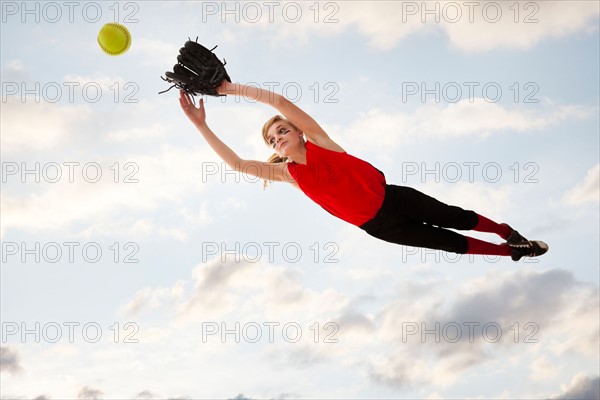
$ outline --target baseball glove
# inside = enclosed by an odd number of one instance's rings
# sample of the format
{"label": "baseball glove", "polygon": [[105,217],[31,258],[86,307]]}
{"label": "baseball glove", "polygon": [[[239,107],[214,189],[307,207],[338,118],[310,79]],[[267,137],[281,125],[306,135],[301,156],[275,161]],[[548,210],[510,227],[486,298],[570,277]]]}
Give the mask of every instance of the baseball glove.
{"label": "baseball glove", "polygon": [[230,82],[232,82],[225,68],[226,60],[223,64],[212,51],[218,46],[210,50],[195,41],[189,39],[179,51],[177,58],[178,63],[173,67],[173,71],[168,71],[165,73],[166,77],[161,77],[163,80],[174,84],[166,90],[158,93],[160,94],[164,93],[175,87],[179,88],[193,96],[198,95],[225,96],[219,95],[216,89],[225,79]]}

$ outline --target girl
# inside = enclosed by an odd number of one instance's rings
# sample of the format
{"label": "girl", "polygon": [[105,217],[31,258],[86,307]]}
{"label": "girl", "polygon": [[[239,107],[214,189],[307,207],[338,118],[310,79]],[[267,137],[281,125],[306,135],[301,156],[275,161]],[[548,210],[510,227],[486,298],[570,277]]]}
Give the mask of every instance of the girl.
{"label": "girl", "polygon": [[[243,96],[274,107],[283,117],[278,115],[268,120],[262,130],[263,139],[276,153],[266,162],[242,159],[216,136],[207,124],[203,98],[196,107],[187,92],[180,91],[180,105],[186,115],[221,159],[231,168],[237,171],[245,171],[265,180],[287,182],[297,187],[315,202],[331,214],[360,228],[374,237],[397,244],[434,249],[461,254],[474,254],[508,256],[517,261],[524,257],[534,257],[547,253],[548,247],[543,241],[529,241],[506,224],[499,224],[472,211],[445,204],[412,188],[387,184],[384,174],[370,164],[349,154],[329,137],[314,119],[284,97],[268,90],[223,81],[217,89],[218,94]],[[494,244],[459,234],[446,228],[494,233],[507,241],[502,244]]]}

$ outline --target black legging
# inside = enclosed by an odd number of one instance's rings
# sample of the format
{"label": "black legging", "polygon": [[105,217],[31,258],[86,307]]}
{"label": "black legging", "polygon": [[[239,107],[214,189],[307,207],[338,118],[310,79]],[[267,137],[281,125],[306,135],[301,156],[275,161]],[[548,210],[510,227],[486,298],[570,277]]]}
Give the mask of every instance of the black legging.
{"label": "black legging", "polygon": [[442,250],[461,254],[465,254],[468,249],[467,239],[462,235],[444,228],[450,228],[460,230],[470,230],[477,226],[478,216],[474,211],[466,210],[456,206],[450,206],[412,188],[387,184],[384,201],[376,217],[359,227],[372,236],[389,242],[416,247]]}

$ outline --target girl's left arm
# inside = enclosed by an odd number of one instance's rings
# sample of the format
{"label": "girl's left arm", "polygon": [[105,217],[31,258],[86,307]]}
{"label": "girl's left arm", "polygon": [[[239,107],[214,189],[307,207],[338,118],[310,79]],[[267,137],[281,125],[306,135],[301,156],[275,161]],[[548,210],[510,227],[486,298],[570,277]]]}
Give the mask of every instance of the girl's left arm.
{"label": "girl's left arm", "polygon": [[317,122],[309,115],[300,108],[283,96],[268,90],[250,86],[225,81],[216,89],[220,94],[235,95],[246,97],[271,106],[278,110],[283,116],[299,128],[306,136],[308,140],[323,148],[335,151],[344,152],[344,149],[332,140]]}
{"label": "girl's left arm", "polygon": [[283,181],[295,184],[295,180],[288,172],[286,163],[270,163],[254,160],[247,160],[240,157],[218,137],[209,127],[206,122],[206,114],[203,99],[200,99],[198,107],[196,107],[187,93],[180,91],[180,96],[179,101],[182,109],[186,115],[196,127],[213,150],[228,166],[236,171],[250,174],[267,180],[276,181]]}

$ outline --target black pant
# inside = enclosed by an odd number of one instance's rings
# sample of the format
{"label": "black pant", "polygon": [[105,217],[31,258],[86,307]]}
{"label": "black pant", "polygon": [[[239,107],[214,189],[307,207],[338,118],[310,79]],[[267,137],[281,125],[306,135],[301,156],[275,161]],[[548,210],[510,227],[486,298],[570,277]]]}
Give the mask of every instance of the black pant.
{"label": "black pant", "polygon": [[383,204],[375,217],[359,227],[374,237],[390,242],[409,246],[443,250],[449,252],[464,254],[468,251],[467,239],[462,235],[444,228],[449,228],[461,230],[471,230],[478,224],[478,218],[476,212],[445,204],[412,188],[387,184]]}

